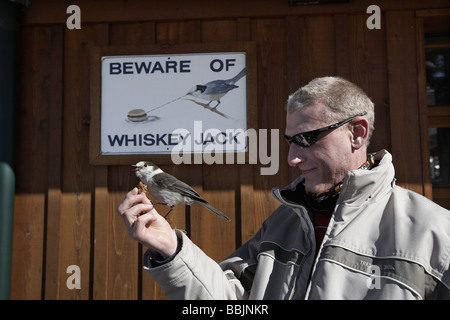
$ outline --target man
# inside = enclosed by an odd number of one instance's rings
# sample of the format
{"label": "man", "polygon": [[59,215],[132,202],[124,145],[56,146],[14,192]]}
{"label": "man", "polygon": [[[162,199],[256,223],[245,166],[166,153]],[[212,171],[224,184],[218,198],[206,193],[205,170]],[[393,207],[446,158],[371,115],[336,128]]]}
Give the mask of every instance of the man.
{"label": "man", "polygon": [[360,88],[341,78],[325,77],[315,79],[289,97],[286,108],[287,113],[285,137],[290,145],[288,160],[290,166],[299,168],[302,175],[287,187],[273,189],[273,194],[282,204],[265,222],[256,235],[219,265],[211,260],[181,231],[175,230],[154,210],[149,200],[135,189],[130,191],[118,209],[132,237],[148,247],[144,263],[147,272],[158,282],[169,299],[442,299],[450,299],[450,212],[418,194],[395,185],[394,169],[391,155],[385,150],[367,155],[367,148],[374,126],[374,105]]}

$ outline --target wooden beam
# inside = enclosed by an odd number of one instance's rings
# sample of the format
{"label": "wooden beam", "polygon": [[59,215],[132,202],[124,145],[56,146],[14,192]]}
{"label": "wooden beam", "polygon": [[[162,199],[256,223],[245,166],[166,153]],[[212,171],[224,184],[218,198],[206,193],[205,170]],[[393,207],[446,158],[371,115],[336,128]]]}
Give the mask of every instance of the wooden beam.
{"label": "wooden beam", "polygon": [[418,101],[417,64],[415,22],[415,12],[411,10],[387,12],[386,16],[388,67],[389,95],[391,126],[392,155],[396,171],[396,175],[399,184],[421,194],[424,193],[422,172],[423,168],[421,141],[420,110]]}
{"label": "wooden beam", "polygon": [[[135,0],[121,1],[99,0],[95,1],[87,0],[79,0],[75,3],[81,8],[81,25],[96,23],[156,21],[199,19],[215,19],[248,17],[252,18],[272,16],[279,17],[294,15],[307,16],[320,14],[324,15],[365,13],[368,6],[372,5],[374,1],[368,0],[352,1],[348,3],[293,6],[289,6],[287,0],[276,1],[270,0],[230,0],[226,1],[180,0],[165,1],[153,0]],[[65,24],[70,15],[65,12],[70,3],[58,0],[32,1],[32,5],[25,10],[22,18],[23,24]],[[377,5],[384,11],[408,9],[436,9],[448,7],[450,3],[446,0],[423,1],[421,0],[403,1],[378,0]]]}

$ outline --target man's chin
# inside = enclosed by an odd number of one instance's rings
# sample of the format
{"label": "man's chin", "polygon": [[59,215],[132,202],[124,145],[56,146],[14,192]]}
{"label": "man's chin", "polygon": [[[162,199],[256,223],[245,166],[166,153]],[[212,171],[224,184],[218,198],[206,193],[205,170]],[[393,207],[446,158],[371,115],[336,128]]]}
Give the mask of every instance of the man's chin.
{"label": "man's chin", "polygon": [[327,184],[322,184],[312,183],[305,180],[305,188],[308,192],[317,194],[320,193],[328,191],[328,189],[332,187]]}

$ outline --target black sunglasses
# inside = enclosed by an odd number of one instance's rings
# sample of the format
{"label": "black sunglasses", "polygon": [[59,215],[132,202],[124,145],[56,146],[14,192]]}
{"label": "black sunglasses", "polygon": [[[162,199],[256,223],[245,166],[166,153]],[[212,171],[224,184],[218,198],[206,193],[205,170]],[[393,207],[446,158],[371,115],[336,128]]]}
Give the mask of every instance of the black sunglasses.
{"label": "black sunglasses", "polygon": [[306,148],[312,146],[317,140],[318,135],[323,132],[337,128],[351,121],[355,118],[359,116],[363,116],[367,114],[367,112],[362,112],[364,113],[359,114],[336,123],[326,127],[306,132],[296,134],[292,137],[284,134],[284,138],[285,138],[289,145],[293,143],[302,147]]}

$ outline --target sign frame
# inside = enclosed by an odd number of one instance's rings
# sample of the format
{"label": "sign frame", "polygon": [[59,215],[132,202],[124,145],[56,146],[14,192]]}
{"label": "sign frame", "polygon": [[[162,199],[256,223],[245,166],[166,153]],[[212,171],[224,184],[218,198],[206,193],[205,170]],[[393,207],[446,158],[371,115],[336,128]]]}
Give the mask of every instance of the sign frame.
{"label": "sign frame", "polygon": [[[101,148],[102,112],[102,58],[109,57],[144,56],[191,54],[238,53],[240,52],[245,53],[245,60],[246,74],[243,80],[246,80],[246,98],[247,130],[252,129],[257,130],[257,80],[256,43],[250,41],[240,42],[233,42],[197,43],[183,44],[173,44],[142,46],[123,46],[93,47],[91,54],[91,91],[90,95],[91,107],[90,136],[90,148],[89,146],[90,165],[129,165],[139,161],[146,160],[161,164],[169,164],[173,163],[170,152],[166,154],[154,153],[131,153],[111,154],[102,152]],[[249,162],[248,147],[245,153],[245,163]],[[242,153],[237,150],[232,153]],[[194,152],[190,154],[194,158]],[[225,151],[223,155],[225,158]]]}

